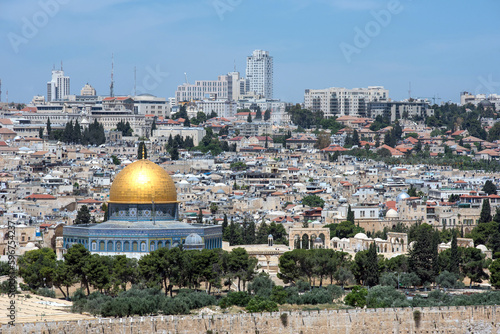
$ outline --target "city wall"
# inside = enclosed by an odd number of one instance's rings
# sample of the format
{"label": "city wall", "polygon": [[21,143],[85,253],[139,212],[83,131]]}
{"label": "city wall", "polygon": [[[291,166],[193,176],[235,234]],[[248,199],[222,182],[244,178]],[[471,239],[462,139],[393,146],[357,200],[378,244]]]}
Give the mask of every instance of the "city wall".
{"label": "city wall", "polygon": [[[472,333],[476,334],[487,333],[500,333],[500,318],[497,311],[498,306],[472,306],[466,307],[400,308],[349,310],[302,311],[247,314],[224,314],[196,316],[167,316],[102,319],[71,321],[46,322],[18,324],[12,328],[5,324],[1,328],[1,333],[39,333],[43,334],[56,333],[100,333],[104,334],[133,333],[201,333],[205,334],[246,333],[253,334],[300,333],[304,334],[337,333],[347,334],[352,333],[381,334],[395,333],[399,334],[420,333]],[[420,311],[420,319],[415,315],[414,310]]]}

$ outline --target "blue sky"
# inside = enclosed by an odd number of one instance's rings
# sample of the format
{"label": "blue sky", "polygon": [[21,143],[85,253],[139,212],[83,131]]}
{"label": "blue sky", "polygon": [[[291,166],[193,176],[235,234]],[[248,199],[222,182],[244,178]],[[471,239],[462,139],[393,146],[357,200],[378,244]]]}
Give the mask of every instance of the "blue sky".
{"label": "blue sky", "polygon": [[[465,1],[395,0],[186,0],[182,1],[138,0],[0,0],[0,77],[2,84],[2,101],[5,101],[5,91],[9,90],[9,101],[29,102],[35,94],[46,95],[46,86],[53,64],[58,68],[63,60],[65,73],[71,77],[71,94],[77,94],[86,82],[92,84],[99,94],[109,94],[111,54],[115,57],[115,95],[132,94],[134,85],[134,65],[137,69],[137,85],[141,91],[165,97],[173,96],[177,85],[183,83],[185,71],[190,82],[213,79],[232,70],[235,62],[237,70],[244,74],[246,58],[255,49],[268,50],[274,58],[274,97],[291,102],[302,102],[304,90],[331,87],[365,87],[371,85],[381,85],[389,89],[391,99],[408,98],[408,87],[411,80],[412,97],[439,97],[457,102],[461,91],[485,93],[500,93],[500,26],[498,22],[500,2],[496,0]],[[346,58],[341,47],[347,45],[357,50]],[[375,13],[390,13],[381,24],[376,22]],[[356,40],[357,31],[369,32],[368,40]],[[35,25],[35,31],[27,29],[29,25]],[[47,9],[46,3],[58,4]]]}

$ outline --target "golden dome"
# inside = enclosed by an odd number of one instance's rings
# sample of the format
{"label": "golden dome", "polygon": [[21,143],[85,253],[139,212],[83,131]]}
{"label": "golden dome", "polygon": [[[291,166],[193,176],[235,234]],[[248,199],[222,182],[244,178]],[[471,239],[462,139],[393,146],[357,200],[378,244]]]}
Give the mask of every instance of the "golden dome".
{"label": "golden dome", "polygon": [[163,168],[148,160],[144,159],[135,162],[124,168],[115,178],[110,189],[110,203],[150,204],[154,201],[156,203],[177,203],[177,195],[175,185],[171,177]]}

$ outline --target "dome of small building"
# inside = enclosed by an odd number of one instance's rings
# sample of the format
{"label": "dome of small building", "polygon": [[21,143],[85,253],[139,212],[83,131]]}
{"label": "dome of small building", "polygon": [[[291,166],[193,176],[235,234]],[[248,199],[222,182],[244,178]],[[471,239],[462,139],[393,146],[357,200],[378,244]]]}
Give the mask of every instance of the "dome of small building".
{"label": "dome of small building", "polygon": [[323,240],[319,237],[317,237],[314,242],[317,243],[323,243]]}
{"label": "dome of small building", "polygon": [[359,239],[368,239],[367,235],[363,233],[357,233],[354,237],[354,238]]}
{"label": "dome of small building", "polygon": [[385,217],[388,218],[398,218],[398,214],[396,210],[392,209],[389,209],[386,214]]}
{"label": "dome of small building", "polygon": [[410,198],[409,194],[405,192],[401,192],[396,198],[396,202],[399,202],[405,199]]}
{"label": "dome of small building", "polygon": [[145,159],[141,159],[125,167],[115,178],[110,189],[110,198],[109,203],[150,204],[153,202],[158,204],[171,203],[177,203],[177,195],[175,185],[171,177],[163,168],[152,162]]}
{"label": "dome of small building", "polygon": [[188,235],[185,240],[185,245],[204,245],[203,240],[200,235],[193,233],[192,233]]}
{"label": "dome of small building", "polygon": [[480,104],[484,107],[492,107],[493,105],[494,104],[490,101],[485,99],[486,100],[482,100],[479,104]]}
{"label": "dome of small building", "polygon": [[272,234],[270,234],[269,233],[268,238],[273,238]]}
{"label": "dome of small building", "polygon": [[485,245],[481,244],[475,247],[478,249],[479,249],[483,252],[484,252],[488,251],[487,247]]}

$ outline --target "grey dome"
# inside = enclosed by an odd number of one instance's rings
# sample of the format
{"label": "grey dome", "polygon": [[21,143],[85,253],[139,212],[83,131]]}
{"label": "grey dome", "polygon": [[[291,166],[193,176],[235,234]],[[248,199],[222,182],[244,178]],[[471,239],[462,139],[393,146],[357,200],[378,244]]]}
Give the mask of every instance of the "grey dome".
{"label": "grey dome", "polygon": [[187,236],[185,240],[185,245],[203,245],[203,239],[198,234],[192,233]]}
{"label": "grey dome", "polygon": [[410,196],[405,192],[401,192],[396,198],[396,202],[399,202],[405,199],[410,198]]}

